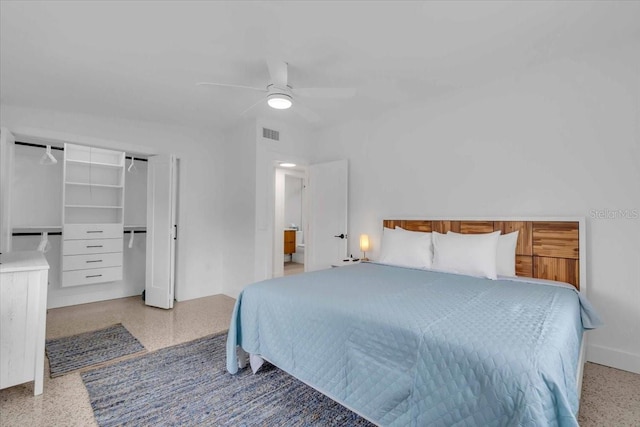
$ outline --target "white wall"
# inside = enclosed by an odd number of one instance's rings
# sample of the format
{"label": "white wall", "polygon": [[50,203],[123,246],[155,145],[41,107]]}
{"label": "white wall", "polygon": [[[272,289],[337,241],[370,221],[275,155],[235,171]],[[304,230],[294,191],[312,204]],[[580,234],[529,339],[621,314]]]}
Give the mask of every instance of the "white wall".
{"label": "white wall", "polygon": [[62,197],[63,151],[52,150],[52,155],[57,159],[58,163],[53,165],[40,165],[39,160],[46,151],[43,149],[16,145],[14,151],[14,171],[12,179],[13,194],[11,206],[12,227],[37,226],[62,226]]}
{"label": "white wall", "polygon": [[134,160],[134,167],[129,171],[131,160],[127,158],[125,168],[125,197],[124,226],[146,225],[147,203],[147,175],[148,163],[144,161]]}
{"label": "white wall", "polygon": [[14,154],[15,148],[13,135],[5,128],[0,127],[0,253],[11,251],[11,207],[8,201],[12,199],[13,187]]}
{"label": "white wall", "polygon": [[284,226],[289,227],[294,223],[298,228],[302,228],[302,193],[303,183],[302,178],[290,175],[285,175],[284,196]]}
{"label": "white wall", "polygon": [[[612,51],[556,61],[472,90],[461,91],[449,97],[430,100],[365,121],[357,121],[323,131],[313,159],[349,158],[350,164],[350,231],[353,237],[365,232],[372,236],[372,259],[378,254],[382,219],[394,217],[459,216],[587,216],[587,250],[588,296],[605,320],[607,326],[589,333],[588,359],[593,361],[640,373],[640,218],[593,219],[592,210],[640,209],[640,58],[638,45]],[[356,240],[351,240],[351,251],[358,252]]]}
{"label": "white wall", "polygon": [[254,275],[255,241],[255,196],[256,179],[255,164],[256,160],[255,139],[255,121],[246,120],[226,133],[224,137],[225,141],[219,154],[225,160],[223,169],[224,183],[223,193],[219,202],[223,211],[222,224],[223,228],[221,262],[223,293],[236,297],[243,287],[253,282]]}
{"label": "white wall", "polygon": [[[310,147],[315,139],[311,131],[303,126],[295,126],[288,123],[262,119],[255,121],[247,120],[226,131],[224,136],[225,142],[220,149],[220,154],[225,160],[225,184],[220,202],[224,208],[223,223],[226,231],[223,255],[223,293],[235,298],[245,286],[254,282],[273,277],[273,255],[277,237],[282,238],[274,228],[275,216],[275,169],[278,162],[287,161],[303,165],[308,164]],[[280,141],[272,141],[262,137],[262,127],[280,131]]]}
{"label": "white wall", "polygon": [[152,154],[173,153],[180,159],[178,229],[178,248],[176,296],[179,301],[220,293],[223,289],[221,271],[224,226],[221,220],[223,206],[219,203],[223,185],[223,158],[218,154],[223,141],[219,132],[211,130],[197,130],[149,122],[133,121],[5,105],[0,105],[1,125],[16,133],[38,135],[43,139],[51,138],[122,150],[129,152],[139,152]]}

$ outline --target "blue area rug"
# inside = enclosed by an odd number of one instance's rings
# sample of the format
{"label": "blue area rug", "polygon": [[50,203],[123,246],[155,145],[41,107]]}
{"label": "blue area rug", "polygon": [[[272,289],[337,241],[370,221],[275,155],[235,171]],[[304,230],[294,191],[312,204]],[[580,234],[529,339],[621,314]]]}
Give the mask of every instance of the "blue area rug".
{"label": "blue area rug", "polygon": [[218,426],[372,426],[367,421],[325,396],[273,366],[266,363],[255,376],[248,368],[235,375],[230,375],[225,368],[226,333],[219,335],[211,336],[82,373],[82,378],[88,391],[95,418],[99,426],[136,425],[171,426],[193,426],[197,425]]}
{"label": "blue area rug", "polygon": [[127,329],[120,323],[107,328],[62,338],[46,340],[45,347],[50,366],[50,374],[52,378],[66,374],[80,369],[99,364],[122,357],[146,351],[137,339],[131,335]]}

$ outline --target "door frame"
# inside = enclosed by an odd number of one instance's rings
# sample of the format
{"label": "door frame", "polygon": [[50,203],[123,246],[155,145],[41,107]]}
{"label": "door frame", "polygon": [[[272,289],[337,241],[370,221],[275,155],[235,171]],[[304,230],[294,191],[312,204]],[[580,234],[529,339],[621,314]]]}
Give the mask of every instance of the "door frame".
{"label": "door frame", "polygon": [[[278,165],[283,161],[274,162],[272,174],[274,184],[272,197],[274,214],[273,221],[272,250],[272,277],[280,277],[284,275],[283,269],[284,263],[284,255],[282,245],[277,242],[283,243],[284,221],[284,210],[279,210],[278,199],[278,194],[277,175],[278,171],[282,171],[285,178],[287,175],[297,177],[302,179],[303,188],[306,188],[308,180],[308,165],[300,165],[295,168],[284,168]],[[307,192],[302,202],[302,216],[305,218],[303,231],[305,240],[305,247],[308,237],[308,214],[309,198]],[[307,270],[308,258],[308,252],[305,248],[304,259],[305,272]],[[284,182],[281,187],[284,189]]]}
{"label": "door frame", "polygon": [[0,200],[2,205],[0,208],[0,253],[11,251],[12,243],[12,226],[11,215],[12,209],[13,187],[15,144],[15,137],[5,126],[0,129],[0,191]]}

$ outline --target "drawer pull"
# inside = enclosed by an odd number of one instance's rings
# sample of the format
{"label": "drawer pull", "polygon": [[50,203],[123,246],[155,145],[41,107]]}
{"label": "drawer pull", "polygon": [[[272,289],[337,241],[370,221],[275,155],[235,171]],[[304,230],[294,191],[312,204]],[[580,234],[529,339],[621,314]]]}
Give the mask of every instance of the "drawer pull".
{"label": "drawer pull", "polygon": [[98,274],[96,275],[90,275],[84,276],[87,278],[103,277],[102,276],[102,274]]}
{"label": "drawer pull", "polygon": [[103,260],[87,260],[86,263],[94,263],[103,262]]}
{"label": "drawer pull", "polygon": [[101,248],[104,246],[102,245],[88,245],[85,247],[90,248]]}
{"label": "drawer pull", "polygon": [[103,233],[103,230],[88,230],[87,233]]}

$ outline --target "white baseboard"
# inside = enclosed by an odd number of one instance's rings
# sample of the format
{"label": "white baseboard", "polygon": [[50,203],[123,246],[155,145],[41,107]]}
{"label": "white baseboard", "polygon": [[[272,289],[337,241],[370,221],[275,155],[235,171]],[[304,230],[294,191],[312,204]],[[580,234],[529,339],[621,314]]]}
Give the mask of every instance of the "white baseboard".
{"label": "white baseboard", "polygon": [[587,346],[587,361],[631,372],[640,374],[640,355],[638,355],[607,347],[589,344]]}
{"label": "white baseboard", "polygon": [[120,298],[124,298],[134,296],[141,296],[141,290],[131,290],[123,289],[125,290],[120,290],[108,292],[102,292],[94,294],[66,295],[49,295],[47,303],[47,309],[57,308],[82,304],[97,302]]}

